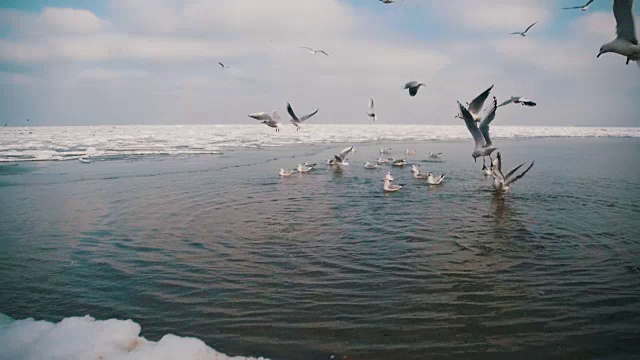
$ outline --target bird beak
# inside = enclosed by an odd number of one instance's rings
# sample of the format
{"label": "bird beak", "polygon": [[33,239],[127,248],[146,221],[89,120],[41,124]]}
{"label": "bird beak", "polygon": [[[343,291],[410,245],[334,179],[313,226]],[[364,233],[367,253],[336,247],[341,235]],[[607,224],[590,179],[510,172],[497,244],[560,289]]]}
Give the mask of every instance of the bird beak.
{"label": "bird beak", "polygon": [[600,58],[598,57],[600,56],[604,53],[600,52],[599,52],[596,58]]}

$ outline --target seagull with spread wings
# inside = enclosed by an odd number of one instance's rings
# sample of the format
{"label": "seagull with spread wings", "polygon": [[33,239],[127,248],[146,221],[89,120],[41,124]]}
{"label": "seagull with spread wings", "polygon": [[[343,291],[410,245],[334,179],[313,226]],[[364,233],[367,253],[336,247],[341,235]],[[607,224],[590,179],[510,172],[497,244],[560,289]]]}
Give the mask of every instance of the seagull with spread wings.
{"label": "seagull with spread wings", "polygon": [[585,4],[580,6],[566,7],[562,8],[562,10],[566,10],[581,9],[583,12],[588,10],[590,6],[594,1],[595,0],[590,0]]}
{"label": "seagull with spread wings", "polygon": [[323,50],[319,49],[315,49],[308,47],[300,47],[307,50],[308,50],[310,54],[315,55],[319,53],[325,55],[325,56],[329,56],[330,55]]}
{"label": "seagull with spread wings", "polygon": [[318,113],[319,109],[318,109],[311,113],[303,116],[299,118],[296,115],[290,104],[291,103],[287,103],[287,110],[289,114],[292,118],[290,121],[296,128],[297,132],[299,130],[302,123]]}
{"label": "seagull with spread wings", "polygon": [[372,98],[370,98],[369,103],[369,109],[367,113],[368,116],[371,117],[374,122],[377,120],[377,117],[375,113],[374,104],[374,99]]}
{"label": "seagull with spread wings", "polygon": [[255,113],[248,115],[250,117],[260,121],[268,126],[276,129],[276,132],[279,132],[282,124],[280,121],[280,117],[274,109],[271,115],[267,113],[263,112]]}
{"label": "seagull with spread wings", "polygon": [[512,35],[519,35],[523,37],[525,37],[527,33],[533,26],[537,24],[537,22],[535,22],[528,27],[527,27],[525,31],[521,32],[517,32],[509,33]]}
{"label": "seagull with spread wings", "polygon": [[532,161],[528,168],[518,175],[514,177],[513,176],[525,163],[521,164],[504,175],[502,171],[502,160],[500,152],[498,151],[496,159],[492,161],[492,174],[494,178],[493,185],[494,189],[499,192],[505,192],[510,189],[509,185],[510,185],[524,176],[534,165],[535,161]]}
{"label": "seagull with spread wings", "polygon": [[495,115],[497,108],[497,99],[494,97],[492,106],[487,114],[478,126],[471,114],[463,105],[458,102],[461,114],[466,125],[474,140],[475,144],[474,150],[472,153],[473,160],[477,162],[477,157],[483,157],[483,165],[485,162],[484,156],[490,156],[492,152],[496,150],[497,148],[493,146],[492,142],[489,135],[489,126],[495,117]]}

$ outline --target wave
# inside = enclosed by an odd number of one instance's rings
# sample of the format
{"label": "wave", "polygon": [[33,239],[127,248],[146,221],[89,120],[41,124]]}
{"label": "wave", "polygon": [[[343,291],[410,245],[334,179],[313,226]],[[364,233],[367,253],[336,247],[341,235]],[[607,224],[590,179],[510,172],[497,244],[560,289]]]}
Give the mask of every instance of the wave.
{"label": "wave", "polygon": [[[85,156],[101,159],[156,155],[197,155],[218,154],[236,148],[264,148],[299,144],[358,143],[381,141],[430,141],[471,139],[470,135],[463,125],[332,125],[310,124],[297,131],[286,127],[279,133],[261,125],[188,125],[154,126],[145,125],[109,126],[31,127],[7,127],[0,130],[0,162],[72,160]],[[492,138],[590,137],[640,137],[640,128],[624,128],[533,126],[493,126]]]}
{"label": "wave", "polygon": [[199,339],[168,334],[155,343],[139,336],[141,329],[140,325],[130,320],[96,320],[90,316],[66,318],[57,323],[29,318],[16,321],[0,312],[0,358],[6,360],[21,359],[92,359],[115,360],[123,359],[130,360],[160,359],[237,360],[268,360],[262,357],[231,357],[216,351]]}

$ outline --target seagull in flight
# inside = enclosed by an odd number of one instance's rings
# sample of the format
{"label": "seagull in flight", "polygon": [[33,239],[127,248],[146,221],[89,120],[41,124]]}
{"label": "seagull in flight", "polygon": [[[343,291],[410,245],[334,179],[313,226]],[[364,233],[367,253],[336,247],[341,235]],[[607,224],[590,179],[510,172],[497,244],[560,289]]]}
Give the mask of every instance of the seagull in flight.
{"label": "seagull in flight", "polygon": [[613,0],[613,11],[616,22],[616,39],[605,44],[601,47],[597,57],[598,58],[605,53],[613,52],[627,57],[627,64],[632,60],[636,61],[640,68],[640,47],[637,40],[633,15],[632,9],[633,7],[633,0]]}
{"label": "seagull in flight", "polygon": [[380,0],[382,3],[387,4],[393,4],[394,2],[394,0]]}
{"label": "seagull in flight", "polygon": [[[471,103],[467,103],[467,109],[472,116],[475,122],[481,121],[480,112],[484,105],[484,103],[488,97],[494,85],[492,85],[471,101]],[[460,113],[454,118],[464,119]]]}
{"label": "seagull in flight", "polygon": [[521,32],[517,32],[509,33],[512,35],[519,35],[523,37],[525,37],[527,33],[533,26],[537,24],[537,22],[535,22],[528,27],[527,27],[525,31]]}
{"label": "seagull in flight", "polygon": [[221,62],[218,62],[219,66],[223,69],[225,69],[229,67],[227,66]]}
{"label": "seagull in flight", "polygon": [[303,122],[307,120],[313,116],[317,113],[318,113],[319,109],[318,109],[311,113],[298,118],[294,112],[290,104],[291,103],[287,103],[287,110],[289,114],[292,118],[290,121],[292,124],[296,126],[296,130],[298,131],[302,123]]}
{"label": "seagull in flight", "polygon": [[267,113],[263,112],[255,113],[248,115],[250,117],[260,121],[268,126],[276,129],[276,132],[279,132],[281,126],[280,117],[274,109],[271,115]]}
{"label": "seagull in flight", "polygon": [[534,165],[535,161],[532,161],[528,168],[520,174],[514,177],[513,176],[517,170],[519,170],[525,163],[521,164],[504,175],[502,171],[502,164],[501,155],[498,151],[496,159],[492,161],[492,174],[494,178],[493,185],[494,189],[500,192],[505,192],[509,189],[509,185],[513,183],[524,176]]}
{"label": "seagull in flight", "polygon": [[562,10],[566,10],[581,9],[583,12],[588,10],[590,5],[595,1],[593,0],[589,0],[587,3],[581,6],[567,7],[562,8]]}
{"label": "seagull in flight", "polygon": [[498,148],[492,146],[492,142],[489,135],[489,125],[495,117],[497,106],[497,99],[494,97],[492,106],[485,117],[478,126],[471,114],[463,105],[458,102],[459,107],[464,121],[475,142],[475,147],[472,156],[476,162],[477,157],[483,157],[483,165],[485,156],[490,156],[492,152]]}
{"label": "seagull in flight", "polygon": [[409,91],[410,96],[412,97],[416,95],[418,91],[421,86],[426,86],[425,84],[417,81],[409,81],[404,85],[404,89],[408,89]]}
{"label": "seagull in flight", "polygon": [[512,103],[524,105],[523,106],[533,107],[537,105],[535,102],[529,99],[523,97],[517,96],[512,96],[510,99],[505,101],[497,106],[497,107],[501,107]]}
{"label": "seagull in flight", "polygon": [[318,49],[318,50],[308,47],[302,47],[300,48],[306,49],[311,53],[309,54],[315,55],[319,53],[326,55],[324,56],[328,56],[330,55],[323,50]]}
{"label": "seagull in flight", "polygon": [[374,102],[373,98],[370,98],[369,103],[369,110],[367,113],[368,116],[371,117],[374,122],[377,120],[377,117],[375,113],[374,106]]}

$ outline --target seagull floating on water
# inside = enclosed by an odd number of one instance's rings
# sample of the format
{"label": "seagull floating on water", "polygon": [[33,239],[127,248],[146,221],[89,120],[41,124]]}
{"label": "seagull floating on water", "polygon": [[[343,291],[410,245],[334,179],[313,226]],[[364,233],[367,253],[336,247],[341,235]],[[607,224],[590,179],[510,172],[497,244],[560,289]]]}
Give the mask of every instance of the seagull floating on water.
{"label": "seagull floating on water", "polygon": [[567,7],[561,8],[564,10],[570,10],[577,9],[581,9],[583,12],[588,10],[590,5],[595,1],[593,0],[589,0],[587,3],[581,6]]}
{"label": "seagull floating on water", "polygon": [[298,131],[302,123],[318,113],[319,109],[318,109],[311,113],[298,118],[294,112],[290,104],[291,103],[287,103],[287,110],[289,114],[292,118],[290,121],[295,127],[296,125],[296,130]]}
{"label": "seagull floating on water", "polygon": [[428,180],[428,175],[423,175],[421,174],[419,169],[416,165],[412,165],[412,169],[411,170],[412,174],[415,179],[424,180]]}
{"label": "seagull floating on water", "polygon": [[407,160],[405,159],[397,159],[399,160],[395,160],[392,162],[392,166],[401,167],[405,166],[407,164]]}
{"label": "seagull floating on water", "polygon": [[442,152],[436,153],[430,152],[429,154],[429,158],[432,159],[440,159],[440,155],[444,154]]}
{"label": "seagull floating on water", "polygon": [[85,157],[79,157],[78,160],[82,163],[83,163],[87,164],[92,162],[93,161]]}
{"label": "seagull floating on water", "polygon": [[445,177],[445,175],[443,174],[437,177],[434,177],[434,176],[430,171],[427,175],[427,184],[432,185],[440,185],[444,179]]}
{"label": "seagull floating on water", "polygon": [[393,192],[398,191],[405,185],[401,184],[396,185],[390,183],[395,180],[394,179],[389,171],[383,180],[384,182],[383,188],[385,192]]}
{"label": "seagull floating on water", "polygon": [[373,164],[368,161],[366,161],[364,165],[365,169],[373,170],[378,168],[378,164]]}
{"label": "seagull floating on water", "polygon": [[497,157],[492,163],[492,173],[494,178],[493,185],[494,189],[500,192],[504,192],[509,190],[509,185],[513,183],[524,176],[533,166],[535,162],[533,160],[528,168],[519,175],[512,177],[516,171],[520,169],[526,163],[523,163],[518,166],[510,171],[505,175],[503,175],[502,170],[502,164],[501,155],[498,151]]}
{"label": "seagull floating on water", "polygon": [[323,50],[319,49],[316,49],[318,50],[308,47],[300,47],[308,50],[310,54],[315,55],[319,53],[326,55],[324,56],[328,56],[330,55]]}
{"label": "seagull floating on water", "polygon": [[281,126],[280,117],[274,109],[271,115],[264,112],[255,113],[248,115],[250,117],[260,121],[268,126],[276,129],[276,132],[279,132]]}
{"label": "seagull floating on water", "polygon": [[305,173],[310,171],[314,169],[317,163],[309,164],[305,162],[305,163],[297,165],[296,171],[300,173]]}
{"label": "seagull floating on water", "polygon": [[535,22],[528,27],[527,27],[525,31],[521,32],[517,32],[509,33],[512,35],[519,35],[523,37],[525,37],[527,33],[533,26],[537,24],[537,22]]}
{"label": "seagull floating on water", "polygon": [[633,15],[632,9],[633,7],[633,0],[613,0],[613,11],[616,22],[616,39],[605,44],[600,49],[597,58],[606,53],[613,52],[627,57],[627,64],[631,61],[635,61],[640,68],[640,47],[637,40]]}
{"label": "seagull floating on water", "polygon": [[379,157],[377,160],[377,163],[380,164],[386,164],[390,162],[390,159],[386,159],[386,158]]}
{"label": "seagull floating on water", "polygon": [[375,113],[374,106],[374,99],[371,97],[369,101],[369,110],[367,113],[368,116],[371,117],[374,122],[377,120],[377,117]]}
{"label": "seagull floating on water", "polygon": [[533,107],[537,105],[535,102],[529,99],[523,97],[517,96],[512,96],[510,99],[505,101],[497,106],[497,107],[501,107],[512,103],[524,105],[523,106]]}
{"label": "seagull floating on water", "polygon": [[379,150],[379,154],[382,155],[389,155],[392,149],[391,148],[387,149],[380,148]]}
{"label": "seagull floating on water", "polygon": [[283,177],[287,177],[290,176],[296,172],[296,170],[286,170],[283,168],[282,167],[279,171],[279,176]]}
{"label": "seagull floating on water", "polygon": [[472,156],[476,162],[477,157],[483,157],[483,165],[485,156],[490,156],[492,152],[498,148],[493,147],[489,134],[489,125],[495,117],[497,106],[497,99],[494,97],[493,105],[483,120],[481,121],[479,127],[475,122],[471,114],[463,105],[458,102],[461,113],[466,125],[474,140],[475,146]]}
{"label": "seagull floating on water", "polygon": [[417,81],[409,81],[404,85],[404,89],[408,89],[409,91],[410,96],[412,97],[416,95],[418,91],[421,86],[426,86],[425,84]]}

